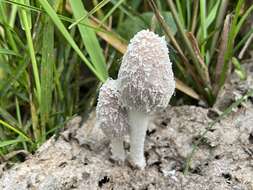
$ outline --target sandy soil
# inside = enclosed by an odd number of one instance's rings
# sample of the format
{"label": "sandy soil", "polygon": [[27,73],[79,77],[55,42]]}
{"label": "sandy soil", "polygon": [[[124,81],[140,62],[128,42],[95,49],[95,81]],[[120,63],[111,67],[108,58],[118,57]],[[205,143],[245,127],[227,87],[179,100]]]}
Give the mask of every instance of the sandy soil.
{"label": "sandy soil", "polygon": [[[236,109],[228,116],[217,123],[207,133],[193,156],[188,175],[183,174],[187,156],[191,153],[193,144],[198,141],[200,135],[225,107],[243,95],[253,84],[252,76],[253,66],[249,66],[248,71],[250,75],[247,81],[240,82],[236,77],[226,87],[214,108],[210,109],[193,106],[169,107],[165,112],[158,114],[150,124],[145,143],[145,155],[147,162],[147,167],[143,171],[132,168],[127,162],[122,165],[114,162],[110,157],[109,141],[100,130],[94,127],[95,116],[91,114],[89,119],[83,124],[80,117],[76,117],[66,125],[65,129],[57,138],[53,137],[49,140],[37,151],[35,155],[31,156],[24,162],[7,169],[7,163],[0,165],[0,189],[7,190],[16,190],[37,189],[41,190],[94,189],[108,189],[121,190],[126,189],[159,190],[193,190],[253,190],[253,102],[252,97]],[[129,150],[129,143],[126,137],[126,149]]]}

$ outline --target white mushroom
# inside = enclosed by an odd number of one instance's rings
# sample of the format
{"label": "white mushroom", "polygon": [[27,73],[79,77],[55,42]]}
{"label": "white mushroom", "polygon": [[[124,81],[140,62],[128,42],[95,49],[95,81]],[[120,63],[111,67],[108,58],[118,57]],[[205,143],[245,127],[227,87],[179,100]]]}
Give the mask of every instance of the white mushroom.
{"label": "white mushroom", "polygon": [[149,122],[150,114],[166,108],[175,89],[175,83],[170,60],[168,54],[169,53],[164,38],[157,35],[147,30],[144,30],[137,33],[131,41],[123,58],[122,64],[120,68],[117,81],[109,79],[103,85],[100,90],[96,114],[97,112],[97,121],[104,132],[111,140],[112,153],[114,158],[124,160],[125,158],[125,152],[123,144],[125,134],[130,130],[130,160],[132,164],[142,169],[145,167],[146,163],[144,155],[144,144],[148,122]]}
{"label": "white mushroom", "polygon": [[125,159],[125,152],[123,144],[124,139],[124,135],[127,134],[128,130],[128,125],[127,114],[126,110],[122,107],[120,100],[119,102],[119,97],[120,95],[117,86],[118,85],[117,81],[110,79],[108,79],[102,86],[100,89],[96,111],[96,116],[98,125],[100,126],[106,136],[108,136],[111,140],[111,145],[112,157],[117,160],[124,161]]}
{"label": "white mushroom", "polygon": [[142,30],[135,35],[131,41],[123,58],[123,61],[118,74],[120,97],[124,107],[127,108],[129,124],[130,126],[130,160],[133,164],[142,169],[145,167],[146,163],[144,155],[144,144],[148,122],[151,114],[160,110],[166,108],[175,89],[175,82],[172,69],[172,65],[169,58],[167,45],[164,37],[160,37],[152,32],[147,30]]}

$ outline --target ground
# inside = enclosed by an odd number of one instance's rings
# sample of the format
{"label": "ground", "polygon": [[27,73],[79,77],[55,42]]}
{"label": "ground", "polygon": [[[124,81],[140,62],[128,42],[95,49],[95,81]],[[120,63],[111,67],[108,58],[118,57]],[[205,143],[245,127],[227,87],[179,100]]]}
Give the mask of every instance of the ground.
{"label": "ground", "polygon": [[[109,141],[98,128],[94,127],[95,119],[93,111],[88,119],[83,123],[81,117],[76,117],[68,123],[58,137],[54,136],[43,145],[39,149],[34,155],[28,156],[27,160],[8,169],[6,163],[0,165],[0,189],[7,190],[18,190],[37,189],[41,190],[94,189],[110,189],[119,190],[128,189],[165,190],[169,189],[174,190],[206,190],[253,190],[253,105],[252,98],[245,102],[222,120],[216,123],[213,128],[209,129],[191,160],[190,169],[187,175],[183,174],[187,157],[191,152],[194,143],[198,141],[200,135],[225,107],[245,93],[253,84],[252,76],[253,68],[252,64],[247,69],[249,76],[247,81],[239,82],[236,76],[226,85],[224,93],[220,95],[219,100],[212,109],[198,106],[181,106],[169,107],[162,113],[156,115],[150,123],[145,144],[145,155],[147,162],[146,170],[139,170],[132,167],[127,162],[123,164],[115,163],[110,156]],[[129,150],[128,138],[126,138],[126,149]]]}

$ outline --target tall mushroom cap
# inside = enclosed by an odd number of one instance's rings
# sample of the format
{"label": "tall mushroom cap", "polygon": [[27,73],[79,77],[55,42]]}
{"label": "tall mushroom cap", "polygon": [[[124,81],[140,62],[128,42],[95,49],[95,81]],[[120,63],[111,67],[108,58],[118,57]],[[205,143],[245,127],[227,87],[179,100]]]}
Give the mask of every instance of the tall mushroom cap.
{"label": "tall mushroom cap", "polygon": [[109,137],[120,137],[125,135],[128,131],[128,125],[127,114],[126,110],[122,107],[120,100],[119,101],[120,94],[117,88],[118,84],[116,80],[108,79],[102,86],[100,89],[96,111],[96,115],[98,124],[106,135]]}
{"label": "tall mushroom cap", "polygon": [[142,30],[135,35],[131,40],[126,52],[123,57],[122,65],[121,65],[118,76],[118,79],[120,79],[121,98],[124,106],[128,107],[130,110],[134,110],[139,111],[146,113],[154,112],[165,108],[168,104],[172,95],[173,95],[175,88],[175,83],[172,68],[172,64],[170,61],[168,54],[168,49],[164,37],[160,37],[154,33],[148,30]]}

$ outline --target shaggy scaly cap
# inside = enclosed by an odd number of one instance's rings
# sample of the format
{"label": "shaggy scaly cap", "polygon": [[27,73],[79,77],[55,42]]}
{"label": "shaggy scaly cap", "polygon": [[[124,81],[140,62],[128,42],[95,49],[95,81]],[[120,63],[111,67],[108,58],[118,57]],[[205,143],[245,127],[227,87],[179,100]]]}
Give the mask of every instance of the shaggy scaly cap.
{"label": "shaggy scaly cap", "polygon": [[96,111],[96,115],[98,124],[106,135],[109,137],[120,137],[126,134],[128,130],[127,112],[126,111],[121,105],[121,101],[120,103],[119,98],[120,95],[118,90],[117,89],[117,81],[110,79],[108,79],[102,86],[100,89]]}
{"label": "shaggy scaly cap", "polygon": [[141,111],[147,113],[154,112],[165,108],[168,104],[172,95],[173,95],[175,87],[175,83],[173,74],[172,69],[172,65],[169,58],[168,53],[168,49],[164,37],[160,37],[152,32],[148,30],[142,30],[135,35],[131,40],[126,52],[123,58],[123,61],[119,71],[118,78],[120,81],[121,98],[124,106],[125,106],[131,110]]}

